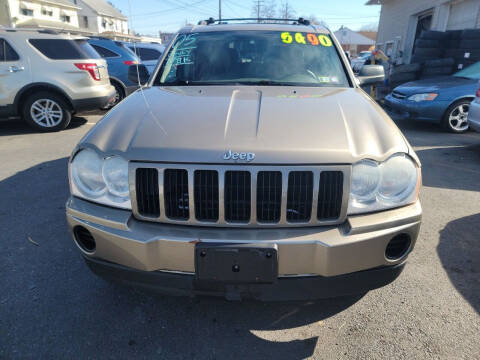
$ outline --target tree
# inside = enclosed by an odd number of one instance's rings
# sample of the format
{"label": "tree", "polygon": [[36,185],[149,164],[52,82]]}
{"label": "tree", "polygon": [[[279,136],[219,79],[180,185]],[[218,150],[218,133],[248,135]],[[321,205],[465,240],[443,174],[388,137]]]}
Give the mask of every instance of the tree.
{"label": "tree", "polygon": [[312,25],[318,25],[327,26],[325,21],[321,20],[320,20],[315,16],[317,15],[311,14],[309,17],[305,16],[300,16],[302,17],[309,20]]}
{"label": "tree", "polygon": [[293,8],[289,3],[288,0],[284,1],[283,1],[280,5],[278,13],[279,13],[279,18],[284,19],[294,19],[296,15],[296,11]]}
{"label": "tree", "polygon": [[363,25],[360,29],[360,31],[364,31],[375,32],[378,30],[378,22],[374,22],[367,24]]}
{"label": "tree", "polygon": [[[275,16],[276,2],[275,0],[263,1],[265,0],[254,0],[251,13],[253,18],[254,17],[258,19],[261,18],[274,18]],[[264,22],[266,21],[261,21]]]}

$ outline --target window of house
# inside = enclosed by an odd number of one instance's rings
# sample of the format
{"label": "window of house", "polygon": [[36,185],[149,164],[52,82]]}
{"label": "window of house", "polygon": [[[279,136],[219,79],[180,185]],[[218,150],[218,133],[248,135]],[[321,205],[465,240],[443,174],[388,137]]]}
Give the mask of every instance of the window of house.
{"label": "window of house", "polygon": [[49,9],[43,8],[42,11],[42,15],[49,16],[53,16],[53,11]]}
{"label": "window of house", "polygon": [[21,10],[21,14],[25,16],[33,16],[33,11],[32,9],[22,8]]}
{"label": "window of house", "polygon": [[83,23],[85,28],[88,28],[88,16],[83,16]]}
{"label": "window of house", "polygon": [[61,21],[65,22],[70,23],[70,16],[66,15],[61,15]]}
{"label": "window of house", "polygon": [[6,40],[2,39],[0,39],[0,62],[15,61],[19,60],[19,56]]}

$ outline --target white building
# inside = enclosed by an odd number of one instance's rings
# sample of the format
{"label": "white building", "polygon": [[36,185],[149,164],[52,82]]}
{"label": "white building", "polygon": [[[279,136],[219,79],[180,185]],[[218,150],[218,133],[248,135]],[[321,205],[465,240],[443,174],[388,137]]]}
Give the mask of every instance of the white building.
{"label": "white building", "polygon": [[365,36],[346,27],[342,26],[339,30],[335,31],[334,34],[337,39],[340,43],[343,49],[349,52],[352,57],[357,56],[361,51],[365,51],[369,50],[375,46],[375,41]]}
{"label": "white building", "polygon": [[407,64],[410,60],[415,40],[419,35],[422,30],[436,30],[441,31],[480,28],[480,0],[369,0],[365,5],[381,5],[381,11],[377,39],[377,47],[383,50],[387,55],[391,55]]}
{"label": "white building", "polygon": [[0,0],[0,25],[8,27],[18,27],[41,28],[70,31],[79,30],[77,11],[81,8],[68,0]]}
{"label": "white building", "polygon": [[105,33],[111,36],[118,35],[124,35],[128,36],[129,32],[128,27],[127,17],[123,15],[120,11],[105,1],[103,0],[72,0],[73,3],[79,6],[78,17],[80,29],[100,35]]}

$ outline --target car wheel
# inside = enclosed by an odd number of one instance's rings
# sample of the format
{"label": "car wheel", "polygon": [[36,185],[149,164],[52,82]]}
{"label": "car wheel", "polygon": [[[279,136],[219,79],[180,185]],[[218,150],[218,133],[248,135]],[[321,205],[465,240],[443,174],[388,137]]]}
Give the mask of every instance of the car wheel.
{"label": "car wheel", "polygon": [[467,120],[468,114],[469,109],[471,100],[463,99],[465,100],[460,100],[452,104],[447,110],[444,116],[443,123],[444,128],[448,131],[454,133],[462,133],[467,131],[469,127]]}
{"label": "car wheel", "polygon": [[111,83],[114,87],[115,89],[115,93],[114,100],[106,106],[102,108],[102,109],[106,110],[112,108],[125,98],[125,94],[123,89],[121,85],[116,82],[112,81]]}
{"label": "car wheel", "polygon": [[36,129],[44,132],[59,131],[65,129],[69,124],[71,120],[71,111],[65,100],[62,96],[49,92],[39,92],[28,97],[24,103],[22,111],[24,120],[26,121],[28,125]]}

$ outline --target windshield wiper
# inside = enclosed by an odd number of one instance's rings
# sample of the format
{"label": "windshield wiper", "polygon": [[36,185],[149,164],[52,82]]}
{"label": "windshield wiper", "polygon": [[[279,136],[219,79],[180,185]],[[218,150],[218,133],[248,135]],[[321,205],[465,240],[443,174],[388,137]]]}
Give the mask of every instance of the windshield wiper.
{"label": "windshield wiper", "polygon": [[292,83],[276,81],[268,80],[260,80],[258,81],[241,81],[235,82],[242,85],[253,85],[272,86],[298,86]]}

